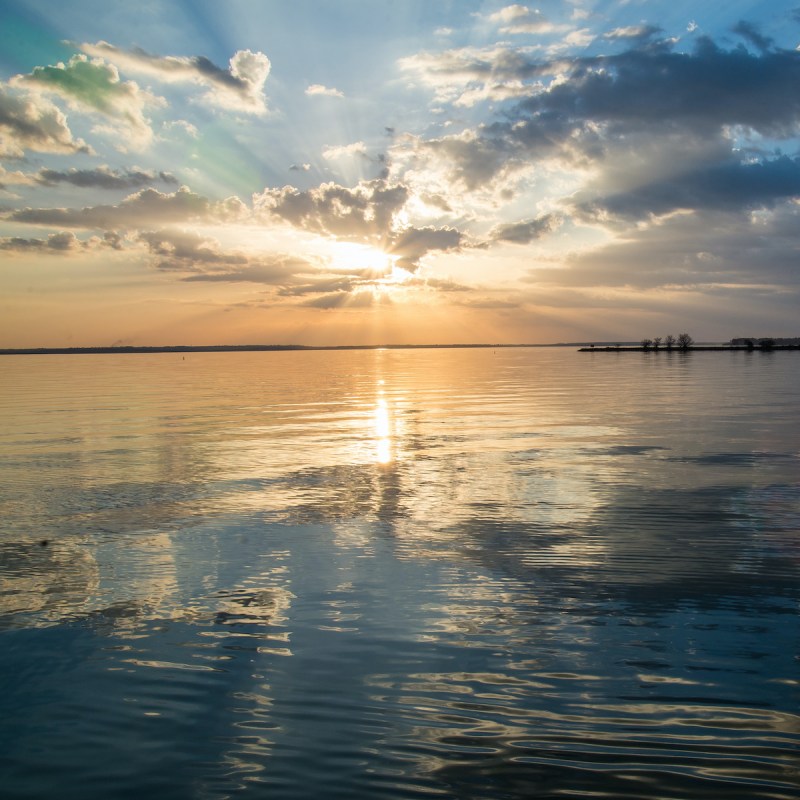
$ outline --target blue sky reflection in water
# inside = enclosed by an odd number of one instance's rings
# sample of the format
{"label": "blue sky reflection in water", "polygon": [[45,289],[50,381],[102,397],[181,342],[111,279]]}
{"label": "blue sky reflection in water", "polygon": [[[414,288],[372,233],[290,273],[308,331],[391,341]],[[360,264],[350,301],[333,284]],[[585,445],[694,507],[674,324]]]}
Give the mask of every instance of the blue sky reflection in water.
{"label": "blue sky reflection in water", "polygon": [[596,796],[643,798],[796,798],[798,793],[798,568],[800,564],[800,450],[796,423],[800,382],[796,353],[583,354],[561,349],[316,352],[5,358],[1,398],[0,532],[0,779],[7,797],[263,797],[466,798]]}

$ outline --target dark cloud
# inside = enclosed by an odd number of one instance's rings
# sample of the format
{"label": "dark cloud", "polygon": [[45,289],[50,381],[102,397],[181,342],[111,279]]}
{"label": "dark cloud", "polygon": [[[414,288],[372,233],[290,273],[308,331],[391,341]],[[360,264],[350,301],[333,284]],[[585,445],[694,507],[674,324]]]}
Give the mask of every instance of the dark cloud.
{"label": "dark cloud", "polygon": [[785,198],[800,196],[800,159],[782,156],[774,159],[748,163],[730,162],[697,169],[686,173],[671,175],[623,193],[599,198],[578,207],[579,215],[590,218],[597,218],[609,214],[629,220],[638,220],[653,215],[661,215],[679,209],[697,209],[736,210],[752,208],[770,208]]}
{"label": "dark cloud", "polygon": [[0,250],[15,252],[63,253],[85,249],[90,249],[98,244],[100,240],[81,241],[71,232],[60,232],[49,235],[46,239],[14,237],[0,238]]}
{"label": "dark cloud", "polygon": [[114,190],[124,190],[137,189],[159,181],[167,184],[178,185],[177,179],[169,173],[138,170],[114,171],[104,166],[98,168],[81,170],[73,168],[66,171],[59,171],[51,169],[42,169],[36,174],[35,179],[45,185],[54,185],[58,183],[67,183],[82,188],[96,188]]}
{"label": "dark cloud", "polygon": [[[769,137],[790,137],[800,130],[800,52],[773,48],[754,53],[741,46],[726,51],[704,36],[690,52],[678,52],[673,41],[654,41],[616,54],[537,62],[529,55],[498,48],[479,54],[454,51],[426,58],[425,64],[433,86],[473,87],[498,78],[525,84],[527,96],[504,110],[495,122],[479,128],[425,141],[408,138],[397,145],[397,156],[416,169],[446,168],[450,180],[471,191],[488,187],[510,175],[551,159],[580,168],[595,168],[619,148],[625,148],[638,139],[644,144],[665,137],[684,137],[692,143],[714,140],[727,141],[727,158],[731,158],[730,131],[737,128]],[[747,28],[752,39],[756,32]]]}
{"label": "dark cloud", "polygon": [[761,34],[757,27],[752,23],[743,20],[740,21],[732,28],[733,32],[738,34],[757,47],[760,51],[764,52],[770,49],[774,45],[774,40]]}
{"label": "dark cloud", "polygon": [[138,228],[197,220],[210,220],[234,211],[228,201],[214,205],[207,199],[192,192],[184,186],[173,193],[165,194],[151,188],[132,194],[116,206],[103,205],[78,209],[53,208],[49,209],[38,209],[28,208],[12,212],[8,218],[17,222],[59,227],[101,230],[124,228]]}
{"label": "dark cloud", "polygon": [[398,256],[397,266],[412,272],[417,270],[421,258],[431,251],[449,251],[458,250],[464,238],[461,232],[453,228],[434,228],[430,227],[420,228],[409,227],[403,230],[394,236],[391,245],[386,249],[390,254]]}
{"label": "dark cloud", "polygon": [[698,40],[695,50],[690,53],[676,52],[669,47],[635,49],[616,55],[581,58],[572,62],[564,79],[519,104],[517,111],[519,118],[546,123],[554,116],[560,120],[567,119],[577,125],[588,121],[660,128],[674,126],[714,130],[724,125],[742,125],[765,135],[787,135],[796,131],[800,116],[800,94],[796,90],[800,76],[800,53],[781,49],[753,55],[741,47],[726,52],[705,37]]}
{"label": "dark cloud", "polygon": [[507,242],[517,244],[526,244],[551,232],[560,224],[560,218],[552,214],[548,214],[537,218],[525,221],[495,226],[489,233],[489,240],[496,242]]}
{"label": "dark cloud", "polygon": [[717,294],[725,287],[728,292],[758,291],[775,295],[790,291],[794,297],[800,287],[800,274],[797,269],[798,231],[800,227],[800,210],[794,202],[786,202],[773,210],[754,213],[707,210],[665,218],[657,225],[631,228],[612,243],[573,254],[565,260],[564,268],[552,269],[538,268],[530,272],[530,281],[542,285],[582,288],[601,288],[610,287],[643,290],[662,289],[668,292],[709,287]]}

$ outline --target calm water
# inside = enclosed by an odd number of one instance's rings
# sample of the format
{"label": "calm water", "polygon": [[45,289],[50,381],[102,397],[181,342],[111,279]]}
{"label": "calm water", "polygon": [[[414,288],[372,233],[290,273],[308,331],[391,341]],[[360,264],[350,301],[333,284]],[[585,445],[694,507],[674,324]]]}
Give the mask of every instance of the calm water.
{"label": "calm water", "polygon": [[585,354],[559,349],[521,349],[55,356],[5,357],[0,362],[0,791],[4,798],[510,798],[798,798],[800,794],[800,353]]}

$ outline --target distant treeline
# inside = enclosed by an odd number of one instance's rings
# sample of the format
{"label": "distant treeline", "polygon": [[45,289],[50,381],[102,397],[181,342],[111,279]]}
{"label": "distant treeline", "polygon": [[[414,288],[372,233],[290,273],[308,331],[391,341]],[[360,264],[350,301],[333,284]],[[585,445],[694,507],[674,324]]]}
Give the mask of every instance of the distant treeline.
{"label": "distant treeline", "polygon": [[730,343],[734,346],[754,346],[763,347],[764,345],[771,346],[795,346],[800,345],[800,337],[781,338],[781,337],[743,337],[731,339]]}

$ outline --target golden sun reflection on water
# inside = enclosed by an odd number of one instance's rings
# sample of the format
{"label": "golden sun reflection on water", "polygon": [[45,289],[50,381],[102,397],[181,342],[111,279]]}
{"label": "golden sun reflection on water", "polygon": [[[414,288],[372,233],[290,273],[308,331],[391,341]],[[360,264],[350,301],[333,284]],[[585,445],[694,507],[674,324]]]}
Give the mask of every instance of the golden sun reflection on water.
{"label": "golden sun reflection on water", "polygon": [[391,419],[388,405],[384,395],[383,385],[385,381],[379,380],[378,385],[376,405],[373,417],[373,421],[375,440],[375,459],[378,464],[388,464],[393,460]]}

